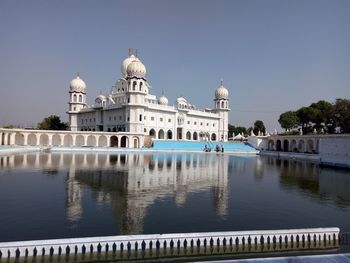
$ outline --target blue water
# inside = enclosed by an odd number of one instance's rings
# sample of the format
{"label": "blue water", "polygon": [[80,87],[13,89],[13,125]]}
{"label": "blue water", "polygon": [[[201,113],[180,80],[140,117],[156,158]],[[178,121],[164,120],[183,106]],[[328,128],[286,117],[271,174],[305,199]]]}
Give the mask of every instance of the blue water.
{"label": "blue water", "polygon": [[214,151],[217,144],[218,145],[225,148],[224,149],[225,151],[236,152],[250,152],[252,153],[257,151],[254,148],[249,145],[242,142],[206,142],[184,141],[170,141],[158,140],[154,140],[152,149],[157,150],[179,150],[196,151],[200,151],[204,149],[206,145],[212,149],[212,151]]}
{"label": "blue water", "polygon": [[[312,163],[283,160],[275,158],[252,155],[191,153],[175,152],[141,152],[87,153],[34,153],[0,156],[0,242],[7,241],[131,234],[171,233],[276,229],[319,227],[339,227],[344,232],[350,232],[350,178],[348,170],[324,168]],[[243,148],[245,144],[235,144]]]}

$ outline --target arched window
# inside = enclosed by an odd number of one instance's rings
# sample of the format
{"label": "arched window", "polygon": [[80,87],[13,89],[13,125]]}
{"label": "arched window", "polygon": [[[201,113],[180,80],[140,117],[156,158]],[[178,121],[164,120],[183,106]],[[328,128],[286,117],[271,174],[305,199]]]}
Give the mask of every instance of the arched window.
{"label": "arched window", "polygon": [[161,128],[158,133],[158,139],[164,139],[164,132]]}
{"label": "arched window", "polygon": [[168,130],[167,135],[167,139],[171,140],[172,138],[172,131],[170,130]]}
{"label": "arched window", "polygon": [[155,130],[153,129],[152,128],[149,132],[150,137],[155,138]]}
{"label": "arched window", "polygon": [[133,91],[137,90],[136,89],[136,86],[137,84],[135,80],[133,83]]}
{"label": "arched window", "polygon": [[73,102],[77,102],[77,95],[75,93],[73,96]]}
{"label": "arched window", "polygon": [[82,102],[82,95],[79,95],[79,102]]}
{"label": "arched window", "polygon": [[142,87],[143,83],[141,81],[139,84],[139,91],[142,91]]}
{"label": "arched window", "polygon": [[221,107],[224,108],[224,101],[221,102]]}
{"label": "arched window", "polygon": [[186,134],[186,140],[191,140],[191,133],[188,131]]}

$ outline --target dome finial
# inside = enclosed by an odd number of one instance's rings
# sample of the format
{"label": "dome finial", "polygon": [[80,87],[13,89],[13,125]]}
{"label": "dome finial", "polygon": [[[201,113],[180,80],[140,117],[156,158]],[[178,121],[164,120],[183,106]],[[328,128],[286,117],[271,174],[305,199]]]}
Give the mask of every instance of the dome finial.
{"label": "dome finial", "polygon": [[137,54],[137,49],[133,48],[129,48],[129,57],[133,55],[136,57],[138,57]]}
{"label": "dome finial", "polygon": [[221,78],[220,83],[220,85],[223,85],[223,78]]}

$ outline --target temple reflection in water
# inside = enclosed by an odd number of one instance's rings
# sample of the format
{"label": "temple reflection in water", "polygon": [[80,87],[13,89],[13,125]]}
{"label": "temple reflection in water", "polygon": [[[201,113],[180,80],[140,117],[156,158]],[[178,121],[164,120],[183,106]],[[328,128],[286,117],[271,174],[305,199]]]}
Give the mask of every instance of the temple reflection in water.
{"label": "temple reflection in water", "polygon": [[143,233],[143,224],[147,209],[158,198],[174,197],[177,206],[183,206],[189,193],[194,192],[207,191],[211,192],[215,209],[218,216],[223,217],[227,214],[228,202],[228,179],[229,155],[199,154],[141,154],[137,153],[119,154],[65,154],[53,153],[51,154],[37,154],[17,155],[6,157],[1,157],[1,167],[31,168],[41,169],[50,174],[54,174],[59,170],[67,170],[66,191],[66,216],[71,221],[76,221],[81,218],[83,211],[83,189],[85,185],[93,190],[93,199],[100,204],[109,204],[115,217],[120,224],[121,234]]}

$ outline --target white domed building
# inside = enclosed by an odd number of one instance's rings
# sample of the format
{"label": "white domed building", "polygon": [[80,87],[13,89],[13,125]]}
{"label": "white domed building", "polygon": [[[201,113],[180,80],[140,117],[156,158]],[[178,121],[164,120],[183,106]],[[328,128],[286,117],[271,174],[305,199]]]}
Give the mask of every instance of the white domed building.
{"label": "white domed building", "polygon": [[[70,86],[69,116],[70,128],[73,131],[109,132],[114,133],[133,134],[143,138],[150,135],[153,139],[166,140],[213,141],[227,141],[228,133],[229,91],[222,84],[215,90],[214,97],[214,108],[202,110],[197,109],[182,96],[175,100],[175,105],[169,105],[169,99],[163,95],[158,98],[154,95],[150,94],[150,86],[147,79],[147,71],[145,66],[140,59],[135,54],[131,54],[121,63],[121,77],[116,81],[110,94],[97,96],[92,106],[88,106],[86,100],[86,95],[87,87],[85,83],[78,74],[76,78],[71,81]],[[124,145],[124,147],[142,147],[143,139],[130,145]],[[117,142],[110,142],[109,145],[114,146],[122,146]]]}

